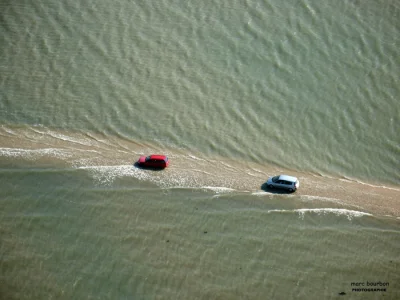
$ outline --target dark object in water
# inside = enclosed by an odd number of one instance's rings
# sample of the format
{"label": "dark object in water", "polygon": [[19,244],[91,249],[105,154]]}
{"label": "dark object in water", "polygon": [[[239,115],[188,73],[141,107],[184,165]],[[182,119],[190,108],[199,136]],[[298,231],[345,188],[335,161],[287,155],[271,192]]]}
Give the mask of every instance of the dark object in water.
{"label": "dark object in water", "polygon": [[346,293],[344,292],[340,292],[339,295],[346,295]]}

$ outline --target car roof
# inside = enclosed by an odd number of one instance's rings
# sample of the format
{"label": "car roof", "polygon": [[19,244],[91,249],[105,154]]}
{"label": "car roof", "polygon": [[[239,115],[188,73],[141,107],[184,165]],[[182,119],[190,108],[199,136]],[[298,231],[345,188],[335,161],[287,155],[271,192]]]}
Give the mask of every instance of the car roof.
{"label": "car roof", "polygon": [[292,176],[286,175],[280,175],[279,178],[279,180],[283,180],[292,182],[296,182],[297,180],[297,178]]}
{"label": "car roof", "polygon": [[153,154],[155,155],[150,155],[150,159],[159,160],[164,160],[168,157],[164,155]]}

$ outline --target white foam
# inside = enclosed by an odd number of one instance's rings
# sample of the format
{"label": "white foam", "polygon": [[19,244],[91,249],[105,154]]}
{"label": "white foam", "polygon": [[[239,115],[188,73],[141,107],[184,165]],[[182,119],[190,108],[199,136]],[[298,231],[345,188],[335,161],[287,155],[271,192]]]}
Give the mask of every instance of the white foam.
{"label": "white foam", "polygon": [[190,187],[195,186],[194,182],[189,178],[181,176],[171,176],[171,174],[166,172],[156,172],[133,167],[132,165],[117,165],[109,166],[103,165],[105,166],[77,166],[78,170],[79,169],[87,170],[97,183],[101,185],[111,185],[116,179],[124,177],[133,177],[139,180],[143,180],[150,181],[162,188],[168,188],[172,187],[179,188],[186,188]]}
{"label": "white foam", "polygon": [[315,213],[319,215],[324,214],[332,213],[338,216],[344,215],[345,216],[350,220],[354,217],[371,216],[373,215],[371,214],[359,211],[349,210],[345,209],[329,208],[318,208],[316,209],[300,209],[296,210],[304,217],[304,214],[307,212]]}
{"label": "white foam", "polygon": [[325,215],[330,213],[334,214],[338,216],[345,216],[350,220],[355,217],[370,216],[372,216],[372,214],[367,213],[359,211],[355,211],[351,210],[334,208],[319,208],[309,209],[303,208],[305,209],[285,210],[269,210],[268,213],[272,213],[279,212],[277,213],[293,212],[297,212],[302,219],[306,213],[314,213],[318,215]]}
{"label": "white foam", "polygon": [[263,171],[255,168],[252,168],[252,171],[254,171],[264,175],[265,174],[267,174]]}
{"label": "white foam", "polygon": [[63,149],[55,148],[50,148],[32,149],[10,148],[0,148],[0,156],[13,157],[21,157],[29,159],[36,159],[40,157],[47,156],[60,158],[71,157],[72,154],[68,152]]}
{"label": "white foam", "polygon": [[12,130],[11,129],[6,127],[3,125],[0,127],[6,132],[12,135],[16,135],[16,133]]}
{"label": "white foam", "polygon": [[332,202],[340,204],[344,204],[340,199],[328,197],[317,196],[307,195],[300,195],[300,199],[304,202],[311,201],[317,201]]}
{"label": "white foam", "polygon": [[204,159],[199,158],[193,155],[190,154],[187,156],[195,160],[204,161]]}
{"label": "white foam", "polygon": [[392,187],[388,187],[384,185],[375,185],[363,182],[358,180],[340,179],[339,180],[341,181],[351,183],[356,183],[367,186],[375,188],[381,188],[396,191],[400,191],[400,189]]}
{"label": "white foam", "polygon": [[137,168],[131,165],[110,165],[112,166],[104,165],[93,165],[93,162],[89,159],[82,159],[75,162],[75,168],[88,171],[97,184],[104,185],[111,185],[116,179],[124,177],[133,177],[139,180],[149,181],[162,188],[195,188],[211,190],[217,194],[233,192],[235,189],[222,186],[203,186],[197,181],[195,176],[186,175],[179,173],[174,173],[173,170],[157,171],[148,170]]}
{"label": "white foam", "polygon": [[69,142],[86,146],[91,146],[93,145],[93,141],[87,138],[76,138],[72,137],[56,132],[50,130],[42,131],[39,130],[35,128],[35,129],[32,130],[36,133],[37,133],[50,136],[54,138],[68,142]]}
{"label": "white foam", "polygon": [[260,196],[266,195],[270,195],[273,194],[268,192],[262,191],[259,191],[255,192],[250,193],[253,195]]}
{"label": "white foam", "polygon": [[201,188],[211,190],[217,193],[226,193],[235,191],[235,189],[224,187],[205,186],[204,186]]}
{"label": "white foam", "polygon": [[138,179],[145,179],[149,177],[146,173],[139,169],[132,167],[132,165],[118,165],[116,166],[81,166],[77,168],[80,169],[88,170],[97,183],[103,185],[109,185],[114,182],[116,178],[128,176],[137,178]]}

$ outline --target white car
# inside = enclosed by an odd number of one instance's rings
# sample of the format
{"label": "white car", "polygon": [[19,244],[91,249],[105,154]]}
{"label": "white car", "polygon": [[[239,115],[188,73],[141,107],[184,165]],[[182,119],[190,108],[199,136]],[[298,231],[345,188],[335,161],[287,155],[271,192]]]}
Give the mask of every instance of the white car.
{"label": "white car", "polygon": [[296,191],[299,187],[300,185],[298,180],[296,177],[285,175],[279,175],[272,177],[268,178],[267,183],[267,187],[272,188],[276,188],[285,189],[291,192],[292,192]]}

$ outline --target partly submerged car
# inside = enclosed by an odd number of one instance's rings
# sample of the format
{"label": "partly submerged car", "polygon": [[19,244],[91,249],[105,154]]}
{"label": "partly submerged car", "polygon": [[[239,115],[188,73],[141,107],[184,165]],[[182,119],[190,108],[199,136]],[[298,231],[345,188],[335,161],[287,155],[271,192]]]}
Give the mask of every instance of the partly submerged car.
{"label": "partly submerged car", "polygon": [[276,188],[285,189],[291,192],[292,192],[296,191],[299,187],[300,186],[299,181],[296,177],[285,175],[277,175],[279,176],[275,176],[268,178],[267,183],[267,187],[272,188]]}
{"label": "partly submerged car", "polygon": [[151,155],[149,156],[141,156],[137,162],[138,166],[142,167],[157,168],[165,168],[169,165],[169,161],[167,156],[163,155]]}

